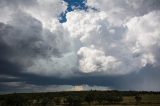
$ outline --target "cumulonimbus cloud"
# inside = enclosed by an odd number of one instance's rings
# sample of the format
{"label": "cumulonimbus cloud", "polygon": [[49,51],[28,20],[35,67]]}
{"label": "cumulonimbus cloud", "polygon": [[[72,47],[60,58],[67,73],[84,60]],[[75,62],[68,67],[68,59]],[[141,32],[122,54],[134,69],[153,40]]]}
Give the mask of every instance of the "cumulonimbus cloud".
{"label": "cumulonimbus cloud", "polygon": [[[96,73],[110,75],[121,75],[137,71],[149,64],[154,65],[159,65],[160,59],[159,54],[160,45],[158,41],[160,40],[160,29],[159,31],[160,13],[157,4],[154,4],[157,0],[148,0],[145,2],[142,0],[138,1],[124,0],[126,1],[120,0],[115,1],[111,0],[88,0],[87,5],[97,8],[98,12],[91,9],[85,10],[77,10],[67,13],[67,23],[60,23],[57,18],[59,14],[66,9],[66,4],[62,1],[59,2],[55,0],[37,0],[32,7],[25,2],[18,2],[11,5],[6,5],[8,1],[2,0],[3,5],[0,5],[2,9],[0,12],[2,14],[2,10],[6,12],[3,16],[1,15],[0,18],[1,23],[0,26],[0,42],[1,48],[6,49],[0,54],[4,54],[0,57],[12,63],[15,63],[22,67],[22,71],[25,72],[48,76],[73,76],[78,73]],[[150,5],[153,5],[146,10],[145,8]]]}

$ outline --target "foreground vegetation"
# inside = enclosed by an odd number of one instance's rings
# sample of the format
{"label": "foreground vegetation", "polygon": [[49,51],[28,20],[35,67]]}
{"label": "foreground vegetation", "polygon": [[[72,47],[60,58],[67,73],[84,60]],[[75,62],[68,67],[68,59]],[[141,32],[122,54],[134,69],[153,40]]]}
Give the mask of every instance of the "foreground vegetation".
{"label": "foreground vegetation", "polygon": [[78,91],[76,92],[58,92],[38,93],[16,93],[10,94],[0,95],[0,106],[101,106],[125,106],[123,105],[132,106],[138,105],[141,106],[160,106],[160,92],[146,92],[126,91]]}

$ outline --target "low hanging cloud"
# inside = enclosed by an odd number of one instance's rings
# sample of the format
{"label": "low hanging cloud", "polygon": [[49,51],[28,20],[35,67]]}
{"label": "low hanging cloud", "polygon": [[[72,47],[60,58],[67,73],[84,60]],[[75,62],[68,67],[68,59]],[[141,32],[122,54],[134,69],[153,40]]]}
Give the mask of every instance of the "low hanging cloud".
{"label": "low hanging cloud", "polygon": [[[6,12],[5,14],[0,16],[0,48],[4,51],[0,51],[0,59],[16,65],[20,67],[20,71],[24,73],[30,73],[42,76],[56,76],[60,77],[79,76],[84,74],[105,75],[123,75],[139,71],[148,65],[159,66],[160,60],[159,54],[160,50],[160,43],[159,45],[160,35],[159,25],[160,19],[159,2],[156,0],[137,0],[133,1],[129,0],[119,0],[115,1],[111,0],[88,0],[86,5],[96,8],[97,12],[90,8],[86,11],[82,10],[75,10],[66,14],[67,22],[61,24],[58,20],[59,14],[65,11],[68,5],[62,1],[51,0],[23,1],[19,2],[18,0],[12,4],[9,0],[5,1],[1,0],[1,8],[0,12],[2,15],[2,10]],[[29,5],[31,2],[32,6]]]}
{"label": "low hanging cloud", "polygon": [[43,86],[39,85],[29,84],[25,82],[1,82],[0,85],[2,88],[0,89],[5,89],[2,93],[0,90],[0,93],[6,94],[4,93],[10,93],[10,89],[14,89],[15,91],[19,93],[28,92],[32,91],[33,92],[54,92],[69,91],[81,91],[96,90],[111,90],[111,88],[103,86],[97,86],[81,85],[76,85],[78,86],[70,85],[49,85]]}

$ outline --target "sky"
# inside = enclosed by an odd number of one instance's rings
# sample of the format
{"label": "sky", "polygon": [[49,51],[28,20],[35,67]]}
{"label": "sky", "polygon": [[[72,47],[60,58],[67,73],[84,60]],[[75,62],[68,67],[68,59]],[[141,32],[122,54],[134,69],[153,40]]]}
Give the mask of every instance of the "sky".
{"label": "sky", "polygon": [[0,0],[0,93],[27,92],[42,92],[65,91],[98,90],[126,90],[149,91],[160,91],[160,31],[160,0]]}

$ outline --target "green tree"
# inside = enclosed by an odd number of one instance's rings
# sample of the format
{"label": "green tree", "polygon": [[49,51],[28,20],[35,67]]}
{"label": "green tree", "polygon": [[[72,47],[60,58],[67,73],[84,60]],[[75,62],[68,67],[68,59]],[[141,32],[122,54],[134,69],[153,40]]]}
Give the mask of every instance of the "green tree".
{"label": "green tree", "polygon": [[141,102],[142,98],[140,95],[136,95],[138,96],[135,96],[136,104],[139,104]]}
{"label": "green tree", "polygon": [[113,94],[107,94],[106,97],[106,101],[108,101],[108,103],[118,103],[123,101],[123,97],[121,95],[115,94],[111,93]]}
{"label": "green tree", "polygon": [[57,97],[55,97],[54,100],[55,104],[58,105],[61,103],[61,98]]}
{"label": "green tree", "polygon": [[43,97],[42,101],[41,102],[42,105],[45,106],[50,102],[50,99],[47,97]]}
{"label": "green tree", "polygon": [[95,97],[99,104],[103,104],[106,100],[106,95],[103,93],[99,93],[101,94],[96,95],[96,97]]}
{"label": "green tree", "polygon": [[69,95],[66,100],[66,102],[67,102],[69,106],[80,106],[82,102],[82,99],[78,96],[73,95]]}
{"label": "green tree", "polygon": [[26,102],[25,98],[22,96],[18,94],[14,93],[15,94],[8,95],[5,99],[5,104],[8,106],[23,106]]}
{"label": "green tree", "polygon": [[93,91],[91,91],[85,96],[85,100],[90,106],[91,104],[95,99],[95,95]]}

